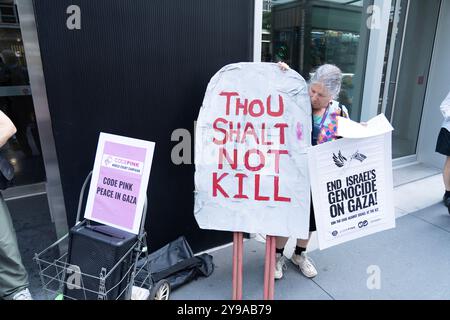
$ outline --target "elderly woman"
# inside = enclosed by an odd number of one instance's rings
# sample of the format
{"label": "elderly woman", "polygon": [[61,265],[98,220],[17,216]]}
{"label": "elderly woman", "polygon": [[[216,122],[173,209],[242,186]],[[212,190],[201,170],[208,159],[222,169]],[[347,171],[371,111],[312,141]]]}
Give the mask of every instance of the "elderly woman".
{"label": "elderly woman", "polygon": [[[348,112],[346,108],[334,100],[339,94],[341,88],[342,76],[342,72],[337,66],[326,64],[319,67],[312,76],[309,82],[309,94],[311,99],[313,128],[312,137],[312,145],[320,144],[329,141],[337,140],[337,117],[339,116],[348,118]],[[306,249],[310,238],[306,239],[297,239],[295,251],[290,259],[306,277],[311,278],[317,276],[317,270],[312,261],[306,254]],[[286,268],[285,263],[284,248],[288,240],[286,237],[277,237],[276,242],[276,258],[275,279],[281,279],[283,275],[283,270]],[[310,236],[313,231],[316,231],[316,227],[312,202],[311,200],[310,215],[310,227],[309,225]],[[279,66],[283,69],[290,68],[282,62]]]}

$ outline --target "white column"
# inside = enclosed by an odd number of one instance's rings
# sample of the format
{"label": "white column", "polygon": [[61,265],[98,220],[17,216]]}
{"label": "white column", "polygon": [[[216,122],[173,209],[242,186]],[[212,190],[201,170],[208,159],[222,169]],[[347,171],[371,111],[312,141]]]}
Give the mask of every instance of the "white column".
{"label": "white column", "polygon": [[261,62],[262,39],[262,28],[263,6],[263,0],[255,0],[255,2],[254,9],[255,7],[254,16],[254,36],[253,57],[253,61],[256,62]]}
{"label": "white column", "polygon": [[387,37],[388,31],[391,6],[391,0],[375,0],[373,5],[368,8],[369,18],[367,22],[367,27],[370,28],[370,33],[368,53],[367,59],[362,102],[361,117],[361,121],[366,121],[378,114],[378,107],[381,85],[384,60]]}

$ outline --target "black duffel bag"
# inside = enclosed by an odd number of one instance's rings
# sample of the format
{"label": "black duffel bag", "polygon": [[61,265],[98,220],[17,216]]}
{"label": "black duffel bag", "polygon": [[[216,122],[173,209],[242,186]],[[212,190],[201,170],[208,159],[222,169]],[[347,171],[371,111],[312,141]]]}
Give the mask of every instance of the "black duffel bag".
{"label": "black duffel bag", "polygon": [[205,253],[200,255],[194,256],[192,250],[183,235],[175,240],[169,243],[165,246],[150,254],[147,260],[141,259],[138,263],[138,267],[145,265],[144,269],[149,270],[153,280],[155,283],[163,279],[168,281],[173,290],[201,276],[208,277],[214,270],[213,257]]}

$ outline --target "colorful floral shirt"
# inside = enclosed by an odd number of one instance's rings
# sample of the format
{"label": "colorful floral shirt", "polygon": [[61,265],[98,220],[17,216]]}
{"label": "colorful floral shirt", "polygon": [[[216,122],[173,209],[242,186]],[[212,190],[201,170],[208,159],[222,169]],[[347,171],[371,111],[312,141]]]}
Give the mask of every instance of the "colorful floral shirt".
{"label": "colorful floral shirt", "polygon": [[[339,103],[333,100],[330,104],[327,110],[322,117],[313,117],[313,128],[312,143],[313,145],[320,144],[325,142],[332,141],[337,139],[337,116],[341,116],[347,118],[349,117],[347,109],[342,104],[339,108]],[[317,135],[317,137],[314,136]]]}

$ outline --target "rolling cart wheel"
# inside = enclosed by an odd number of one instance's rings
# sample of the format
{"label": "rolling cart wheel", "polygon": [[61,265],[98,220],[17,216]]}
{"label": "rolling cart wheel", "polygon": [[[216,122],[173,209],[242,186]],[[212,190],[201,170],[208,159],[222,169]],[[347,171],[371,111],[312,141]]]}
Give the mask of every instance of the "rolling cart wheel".
{"label": "rolling cart wheel", "polygon": [[169,300],[169,296],[171,291],[170,284],[167,280],[163,279],[159,281],[152,287],[148,300]]}

